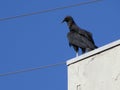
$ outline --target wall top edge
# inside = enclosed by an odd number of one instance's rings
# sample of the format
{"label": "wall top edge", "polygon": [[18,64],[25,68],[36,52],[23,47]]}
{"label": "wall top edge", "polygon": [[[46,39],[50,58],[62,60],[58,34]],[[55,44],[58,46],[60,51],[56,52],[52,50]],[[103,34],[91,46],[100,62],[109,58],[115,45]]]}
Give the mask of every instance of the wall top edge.
{"label": "wall top edge", "polygon": [[120,45],[120,40],[116,40],[118,41],[115,41],[103,46],[91,51],[81,55],[77,57],[73,58],[69,60],[67,60],[66,64],[69,65],[70,65],[77,62],[81,61],[85,59],[93,56],[106,51],[111,49]]}

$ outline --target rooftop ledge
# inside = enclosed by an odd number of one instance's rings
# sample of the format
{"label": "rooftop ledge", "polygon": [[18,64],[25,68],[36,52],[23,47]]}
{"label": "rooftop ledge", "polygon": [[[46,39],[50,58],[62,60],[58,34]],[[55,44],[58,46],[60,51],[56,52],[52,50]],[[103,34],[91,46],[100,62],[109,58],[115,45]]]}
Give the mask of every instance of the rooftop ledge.
{"label": "rooftop ledge", "polygon": [[90,57],[98,54],[113,48],[119,46],[120,44],[120,40],[115,41],[113,42],[98,48],[94,50],[87,53],[86,53],[74,58],[67,61],[67,65],[71,65],[72,64],[83,60]]}

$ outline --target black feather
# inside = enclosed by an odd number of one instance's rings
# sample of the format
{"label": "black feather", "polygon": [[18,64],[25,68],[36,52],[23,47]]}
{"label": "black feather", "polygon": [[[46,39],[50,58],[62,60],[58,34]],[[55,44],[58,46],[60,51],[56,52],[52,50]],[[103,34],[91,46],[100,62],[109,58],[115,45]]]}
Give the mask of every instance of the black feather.
{"label": "black feather", "polygon": [[72,46],[73,46],[74,49],[77,53],[78,51],[78,49],[81,48],[83,54],[84,53],[87,51],[90,51],[96,49],[94,48],[98,48],[97,47],[95,44],[91,33],[83,29],[82,29],[76,25],[76,24],[71,16],[68,16],[64,18],[63,22],[66,22],[68,26],[70,31],[68,32],[67,37],[69,41],[69,45]]}

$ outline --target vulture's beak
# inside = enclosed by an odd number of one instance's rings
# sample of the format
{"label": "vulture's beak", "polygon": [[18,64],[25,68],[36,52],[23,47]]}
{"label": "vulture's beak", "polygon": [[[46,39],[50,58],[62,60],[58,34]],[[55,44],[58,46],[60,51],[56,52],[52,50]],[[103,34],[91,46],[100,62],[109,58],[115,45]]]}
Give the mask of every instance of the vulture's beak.
{"label": "vulture's beak", "polygon": [[62,22],[63,24],[65,22],[65,18]]}

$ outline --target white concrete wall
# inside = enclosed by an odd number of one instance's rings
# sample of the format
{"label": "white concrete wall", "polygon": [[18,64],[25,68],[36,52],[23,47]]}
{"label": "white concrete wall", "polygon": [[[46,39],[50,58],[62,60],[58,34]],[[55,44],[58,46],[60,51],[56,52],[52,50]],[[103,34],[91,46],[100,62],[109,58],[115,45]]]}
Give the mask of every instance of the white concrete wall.
{"label": "white concrete wall", "polygon": [[73,59],[67,61],[68,69],[68,90],[120,90],[120,40],[114,42],[104,46],[92,51]]}

